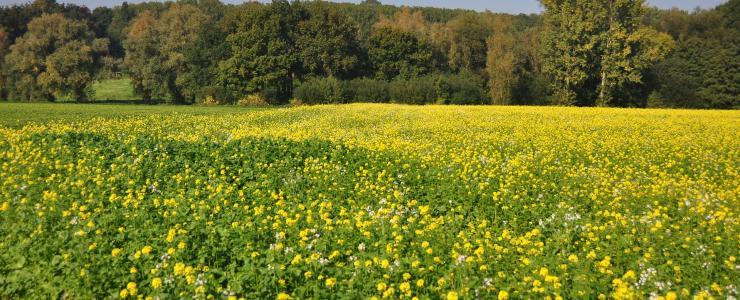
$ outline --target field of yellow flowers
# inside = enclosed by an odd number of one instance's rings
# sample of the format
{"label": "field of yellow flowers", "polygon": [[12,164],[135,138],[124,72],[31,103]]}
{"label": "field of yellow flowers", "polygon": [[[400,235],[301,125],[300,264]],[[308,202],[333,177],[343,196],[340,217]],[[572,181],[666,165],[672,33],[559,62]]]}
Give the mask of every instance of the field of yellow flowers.
{"label": "field of yellow flowers", "polygon": [[69,299],[111,298],[312,299],[463,299],[578,298],[731,299],[738,298],[740,242],[740,111],[715,111],[518,107],[419,107],[359,104],[260,110],[218,114],[163,113],[29,123],[21,127],[0,127],[0,298]]}

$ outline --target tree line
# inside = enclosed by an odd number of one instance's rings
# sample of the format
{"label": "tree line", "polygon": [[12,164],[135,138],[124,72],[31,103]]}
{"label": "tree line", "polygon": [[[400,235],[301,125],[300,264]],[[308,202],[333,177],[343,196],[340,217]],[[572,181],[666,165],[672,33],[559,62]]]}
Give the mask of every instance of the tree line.
{"label": "tree line", "polygon": [[123,73],[131,79],[135,92],[147,102],[281,104],[297,101],[304,103],[387,102],[422,104],[488,104],[729,108],[740,107],[740,58],[740,0],[731,0],[715,8],[689,12],[676,9],[665,10],[649,7],[642,0],[541,0],[545,13],[513,15],[455,9],[398,7],[367,0],[359,4],[276,0],[269,4],[251,2],[238,5],[223,4],[217,0],[189,0],[173,2],[149,2],[94,8],[57,3],[53,0],[38,0],[27,4],[0,7],[0,99],[23,101],[52,101],[64,97],[82,101],[89,100],[91,82]]}

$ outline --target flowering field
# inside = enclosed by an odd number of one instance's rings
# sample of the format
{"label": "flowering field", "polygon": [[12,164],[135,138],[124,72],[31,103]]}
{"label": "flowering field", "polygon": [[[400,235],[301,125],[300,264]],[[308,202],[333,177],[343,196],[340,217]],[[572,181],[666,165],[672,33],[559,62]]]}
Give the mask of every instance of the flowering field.
{"label": "flowering field", "polygon": [[275,299],[380,298],[504,299],[533,298],[735,298],[740,280],[740,199],[740,111],[713,111],[498,107],[416,107],[385,105],[343,105],[261,110],[226,114],[163,113],[43,122],[19,127],[0,127],[0,298],[214,298]]}

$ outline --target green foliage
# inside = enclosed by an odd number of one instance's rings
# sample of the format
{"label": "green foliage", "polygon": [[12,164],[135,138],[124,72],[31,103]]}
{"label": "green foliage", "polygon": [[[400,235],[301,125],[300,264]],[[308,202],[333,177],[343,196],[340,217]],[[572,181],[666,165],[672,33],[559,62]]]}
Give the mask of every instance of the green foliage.
{"label": "green foliage", "polygon": [[389,84],[387,81],[368,78],[358,78],[346,82],[346,91],[348,100],[351,102],[380,103],[386,103],[390,101]]}
{"label": "green foliage", "polygon": [[159,51],[158,34],[156,30],[156,20],[150,11],[145,11],[137,16],[131,23],[127,29],[126,37],[124,45],[126,53],[124,64],[129,74],[136,93],[142,97],[145,102],[149,102],[156,98],[165,98],[165,92],[162,87],[160,78],[163,76],[159,67],[160,55]]}
{"label": "green foliage", "polygon": [[345,103],[347,99],[347,94],[345,84],[336,78],[332,77],[313,77],[301,83],[294,91],[293,97],[299,99],[305,104],[318,104],[341,103]]}
{"label": "green foliage", "polygon": [[126,53],[125,61],[136,87],[136,91],[146,100],[150,100],[154,97],[160,97],[170,99],[176,104],[191,103],[195,102],[195,94],[185,94],[192,89],[192,78],[187,71],[194,68],[188,65],[188,61],[185,53],[192,41],[196,40],[202,24],[207,23],[210,18],[194,5],[174,5],[157,19],[148,11],[139,15],[130,25],[125,43]]}
{"label": "green foliage", "polygon": [[611,104],[613,94],[628,83],[641,83],[643,74],[650,66],[668,54],[673,45],[670,36],[647,29],[641,24],[644,2],[628,0],[610,0],[605,3],[582,0],[542,0],[546,10],[545,16],[546,30],[543,34],[543,50],[545,54],[545,72],[550,75],[554,87],[556,104],[565,105],[595,105],[605,106]]}
{"label": "green foliage", "polygon": [[689,13],[677,11],[659,11],[647,22],[658,29],[667,31],[677,39],[675,49],[664,60],[651,67],[652,85],[655,91],[652,98],[657,105],[672,107],[722,108],[731,108],[740,106],[740,81],[736,79],[740,69],[740,30],[733,18],[738,19],[736,13],[739,1],[732,0],[714,10]]}
{"label": "green foliage", "polygon": [[459,16],[447,23],[448,39],[449,51],[448,49],[449,64],[450,68],[455,71],[460,71],[465,69],[472,70],[476,72],[481,71],[486,64],[487,45],[486,41],[491,35],[493,29],[491,23],[494,18],[490,13],[486,14],[466,13]]}
{"label": "green foliage", "polygon": [[360,58],[363,54],[357,36],[358,28],[354,21],[344,14],[333,9],[320,2],[316,5],[312,6],[308,10],[310,17],[306,20],[301,21],[298,25],[298,31],[296,39],[296,46],[301,64],[303,75],[312,76],[325,76],[346,79],[353,77],[358,73],[362,62]]}
{"label": "green foliage", "polygon": [[[97,79],[117,78],[123,73],[130,77],[135,90],[146,102],[161,101],[180,104],[203,102],[234,103],[248,95],[259,94],[273,104],[286,104],[300,83],[315,77],[333,77],[348,86],[357,78],[371,77],[381,81],[356,80],[360,92],[345,90],[346,101],[389,101],[389,82],[401,78],[409,80],[437,73],[461,74],[470,71],[484,80],[490,104],[540,104],[642,107],[650,103],[673,107],[731,108],[737,106],[738,41],[740,0],[730,0],[714,9],[689,12],[676,9],[664,10],[645,6],[643,1],[621,0],[598,1],[578,0],[543,0],[544,14],[510,15],[452,9],[392,6],[366,0],[361,4],[282,0],[269,4],[254,2],[228,6],[217,0],[130,3],[93,9],[49,0],[38,0],[27,4],[0,6],[0,59],[0,98],[16,100],[86,99],[90,90],[82,83]],[[2,59],[3,35],[8,46],[22,42],[30,21],[45,14],[58,14],[86,26],[88,33],[79,44],[70,44],[53,56],[49,53],[24,54]],[[30,53],[44,47],[14,47]],[[437,92],[445,89],[443,81],[435,82]],[[446,93],[435,101],[450,102]],[[37,54],[44,58],[25,59]]]}
{"label": "green foliage", "polygon": [[511,19],[501,17],[497,18],[493,27],[494,33],[486,40],[487,48],[487,53],[486,70],[489,81],[488,83],[490,96],[493,104],[504,105],[513,103],[512,91],[518,80],[516,72],[517,57],[518,53],[515,52],[516,42],[515,38],[510,30],[511,24]]}
{"label": "green foliage", "polygon": [[228,45],[225,41],[227,33],[222,27],[219,20],[212,18],[207,22],[202,23],[195,39],[186,44],[183,54],[185,59],[184,70],[179,75],[179,82],[183,89],[183,93],[198,101],[202,101],[209,96],[221,103],[232,103],[235,98],[225,87],[219,85],[218,78],[218,66],[219,62],[227,58],[229,51]]}
{"label": "green foliage", "polygon": [[230,34],[227,39],[230,49],[230,57],[219,64],[219,73],[218,77],[221,85],[234,92],[237,98],[243,95],[261,93],[273,104],[285,104],[292,95],[293,77],[298,61],[295,45],[295,33],[298,22],[304,18],[304,11],[300,6],[291,4],[286,1],[276,1],[266,7],[255,5],[253,10],[249,11],[239,22],[235,33]]}
{"label": "green foliage", "polygon": [[490,102],[485,92],[484,86],[485,86],[483,78],[470,71],[464,71],[458,74],[449,74],[437,76],[435,84],[436,99],[435,103],[453,104],[457,105],[480,104],[486,104]]}
{"label": "green foliage", "polygon": [[374,31],[371,36],[369,41],[368,52],[369,61],[372,67],[375,71],[375,77],[381,79],[390,80],[397,77],[408,78],[420,76],[427,74],[433,71],[433,51],[431,45],[421,40],[414,34],[395,29],[385,28],[379,28]]}
{"label": "green foliage", "polygon": [[390,82],[389,93],[390,99],[392,103],[415,104],[428,104],[433,103],[437,100],[436,85],[436,76],[431,75],[408,78],[407,79],[400,77]]}

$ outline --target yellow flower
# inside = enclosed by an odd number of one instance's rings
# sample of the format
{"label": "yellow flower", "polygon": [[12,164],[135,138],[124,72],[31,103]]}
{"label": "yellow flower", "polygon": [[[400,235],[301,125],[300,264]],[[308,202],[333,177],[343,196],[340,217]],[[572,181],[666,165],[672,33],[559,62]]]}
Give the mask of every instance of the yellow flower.
{"label": "yellow flower", "polygon": [[668,292],[665,296],[665,300],[676,300],[678,298],[676,293],[671,291],[672,292]]}
{"label": "yellow flower", "polygon": [[410,291],[411,287],[411,286],[408,282],[404,282],[399,285],[399,290],[404,293]]}
{"label": "yellow flower", "polygon": [[111,250],[111,256],[116,257],[122,252],[122,249],[120,248],[115,248]]}
{"label": "yellow flower", "polygon": [[150,254],[152,250],[152,247],[147,245],[148,246],[144,246],[141,250],[142,253],[146,255]]}
{"label": "yellow flower", "polygon": [[499,291],[497,298],[499,300],[507,300],[509,297],[509,293],[506,291],[503,290]]}
{"label": "yellow flower", "polygon": [[424,287],[425,283],[424,279],[420,279],[416,281],[416,286],[422,288],[420,287]]}
{"label": "yellow flower", "polygon": [[390,265],[389,261],[385,259],[381,261],[381,267],[385,269],[387,269]]}
{"label": "yellow flower", "polygon": [[129,293],[127,289],[122,289],[119,293],[120,298],[127,298],[129,295]]}
{"label": "yellow flower", "polygon": [[288,294],[284,293],[279,293],[276,298],[276,300],[289,300],[293,298]]}
{"label": "yellow flower", "polygon": [[151,284],[154,289],[158,289],[162,287],[162,279],[160,278],[154,278],[151,283]]}
{"label": "yellow flower", "polygon": [[332,277],[326,279],[325,284],[326,287],[331,288],[336,284],[336,279]]}
{"label": "yellow flower", "polygon": [[185,274],[184,269],[185,271],[185,265],[182,263],[176,263],[174,267],[173,266],[173,271],[175,275],[183,275]]}
{"label": "yellow flower", "polygon": [[379,283],[378,283],[376,287],[379,292],[381,292],[385,290],[386,290],[387,287],[385,283],[381,282]]}
{"label": "yellow flower", "polygon": [[568,256],[568,260],[575,263],[579,261],[578,256],[574,254],[572,254]]}
{"label": "yellow flower", "polygon": [[134,282],[129,282],[126,289],[127,289],[129,294],[133,296],[137,294],[138,293],[137,284]]}
{"label": "yellow flower", "polygon": [[311,271],[307,271],[304,273],[304,277],[308,279],[310,279],[312,277],[313,273]]}
{"label": "yellow flower", "polygon": [[453,291],[451,291],[447,293],[446,298],[448,300],[456,300],[458,299],[458,295],[457,292]]}

